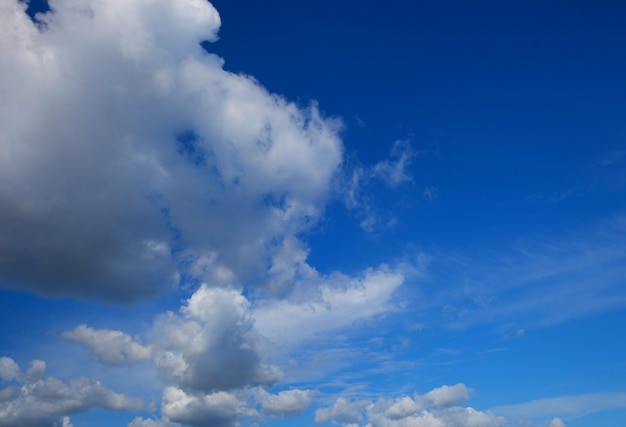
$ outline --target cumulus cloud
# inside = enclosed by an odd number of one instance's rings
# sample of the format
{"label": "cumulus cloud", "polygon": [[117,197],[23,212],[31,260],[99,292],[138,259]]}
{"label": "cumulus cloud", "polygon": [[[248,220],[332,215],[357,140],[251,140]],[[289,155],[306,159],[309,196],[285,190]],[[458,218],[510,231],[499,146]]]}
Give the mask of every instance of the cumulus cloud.
{"label": "cumulus cloud", "polygon": [[337,422],[346,426],[359,423],[365,419],[368,427],[441,427],[445,426],[456,427],[502,427],[508,422],[503,418],[489,412],[478,411],[470,407],[453,406],[464,402],[469,396],[469,390],[464,384],[458,384],[454,386],[445,386],[435,389],[424,395],[405,396],[393,399],[379,398],[376,402],[364,400],[349,402],[339,397],[331,407],[318,409],[314,419],[318,423]]}
{"label": "cumulus cloud", "polygon": [[0,357],[0,380],[6,381],[10,381],[16,378],[20,374],[20,369],[16,362],[12,359],[7,357]]}
{"label": "cumulus cloud", "polygon": [[[290,389],[274,394],[267,391],[282,378],[282,371],[270,362],[269,356],[272,352],[268,336],[281,344],[299,342],[296,338],[304,340],[376,315],[391,309],[390,295],[402,282],[404,276],[385,267],[375,270],[371,270],[358,279],[337,275],[314,293],[298,301],[284,300],[272,300],[277,306],[262,305],[265,319],[255,311],[241,290],[201,285],[183,304],[178,313],[170,312],[158,316],[149,335],[153,338],[148,345],[139,344],[122,331],[100,330],[81,325],[63,335],[88,346],[102,363],[117,365],[151,357],[161,379],[168,385],[163,394],[160,419],[135,418],[132,427],[171,426],[167,423],[191,425],[233,425],[243,418],[287,418],[299,415],[310,405],[317,392],[313,390]],[[289,315],[304,309],[307,305],[313,307],[313,312],[304,314],[287,336],[271,335],[283,326],[295,321]],[[352,419],[344,414],[347,410],[339,400],[327,417]],[[259,324],[260,319],[277,323]],[[358,418],[361,407],[358,402],[356,412]]]}
{"label": "cumulus cloud", "polygon": [[8,287],[29,289],[42,294],[62,294],[127,302],[150,295],[188,275],[199,275],[199,279],[226,285],[245,280],[277,294],[286,294],[294,278],[306,268],[307,247],[297,238],[322,214],[334,177],[342,161],[342,145],[338,135],[340,122],[322,117],[315,103],[303,108],[267,91],[253,78],[224,71],[223,60],[202,50],[200,41],[216,39],[221,19],[211,4],[203,0],[149,0],[125,1],[58,0],[50,2],[51,12],[38,16],[38,25],[28,19],[23,1],[9,0],[0,4],[0,71],[0,144],[0,233],[1,283]]}
{"label": "cumulus cloud", "polygon": [[11,394],[0,400],[0,426],[7,426],[40,427],[55,425],[67,427],[72,427],[68,415],[83,412],[93,408],[99,408],[115,411],[137,411],[142,409],[143,403],[137,399],[133,399],[112,391],[99,382],[90,380],[86,378],[77,378],[66,383],[47,375],[45,362],[39,360],[33,360],[24,375],[17,378],[20,387],[11,388]]}
{"label": "cumulus cloud", "polygon": [[152,355],[152,349],[137,342],[126,334],[120,331],[104,329],[102,330],[97,330],[84,325],[79,325],[74,330],[63,333],[63,337],[86,345],[90,347],[99,360],[103,363],[112,365],[121,364],[128,364],[136,361],[149,360]]}
{"label": "cumulus cloud", "polygon": [[225,427],[236,426],[241,418],[258,416],[258,414],[251,402],[240,398],[237,394],[223,391],[208,394],[198,393],[188,393],[181,389],[174,387],[167,387],[164,391],[161,411],[163,415],[172,421],[195,427]]}
{"label": "cumulus cloud", "polygon": [[204,392],[214,392],[220,390],[230,390],[246,386],[271,385],[281,378],[280,370],[267,362],[262,341],[254,327],[249,309],[249,302],[239,291],[219,288],[211,288],[203,284],[187,301],[179,314],[169,313],[161,317],[158,323],[159,339],[155,344],[158,349],[155,358],[155,362],[163,378],[169,383]]}
{"label": "cumulus cloud", "polygon": [[449,386],[445,385],[441,387],[434,389],[426,394],[424,397],[432,407],[444,407],[461,404],[469,400],[472,389],[467,388],[464,384],[457,384],[453,386]]}
{"label": "cumulus cloud", "polygon": [[135,417],[126,427],[179,427],[181,424],[170,422],[166,420],[154,419],[146,419],[139,417]]}
{"label": "cumulus cloud", "polygon": [[271,394],[262,389],[260,389],[256,396],[257,401],[262,405],[263,413],[271,417],[282,418],[288,418],[297,416],[307,409],[313,398],[318,393],[314,390],[300,390],[296,389],[283,391],[276,394]]}
{"label": "cumulus cloud", "polygon": [[331,407],[318,409],[315,413],[315,423],[325,423],[332,420],[340,422],[344,424],[360,422],[363,418],[362,410],[371,405],[371,402],[365,400],[350,402],[341,397],[335,401]]}

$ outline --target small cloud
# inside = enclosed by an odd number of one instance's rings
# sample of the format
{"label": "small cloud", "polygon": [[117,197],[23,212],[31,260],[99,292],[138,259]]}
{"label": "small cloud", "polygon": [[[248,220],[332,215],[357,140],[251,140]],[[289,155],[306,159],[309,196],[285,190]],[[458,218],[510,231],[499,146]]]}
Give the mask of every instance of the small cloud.
{"label": "small cloud", "polygon": [[85,325],[79,325],[73,330],[62,333],[64,338],[86,345],[92,350],[100,362],[109,365],[115,365],[130,364],[137,361],[142,361],[151,359],[152,355],[152,349],[137,342],[128,335],[120,331],[107,329],[97,330]]}
{"label": "small cloud", "polygon": [[550,422],[549,427],[566,427],[566,425],[563,421],[563,420],[557,417],[556,417]]}
{"label": "small cloud", "polygon": [[431,201],[431,202],[438,197],[439,192],[438,189],[432,186],[426,186],[423,191],[423,195]]}
{"label": "small cloud", "polygon": [[387,184],[390,188],[394,188],[405,182],[412,182],[412,177],[407,169],[410,165],[411,160],[416,154],[407,140],[397,140],[393,146],[389,158],[374,165],[372,170],[374,176],[380,179]]}

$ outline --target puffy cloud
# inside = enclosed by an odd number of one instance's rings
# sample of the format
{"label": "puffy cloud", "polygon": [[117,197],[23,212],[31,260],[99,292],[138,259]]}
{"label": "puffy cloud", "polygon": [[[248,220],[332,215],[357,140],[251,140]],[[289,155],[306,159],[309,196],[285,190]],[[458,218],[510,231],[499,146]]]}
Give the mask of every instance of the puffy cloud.
{"label": "puffy cloud", "polygon": [[168,387],[164,390],[161,410],[163,415],[172,421],[196,427],[223,427],[236,426],[239,419],[246,417],[253,417],[259,415],[250,402],[239,398],[236,394],[222,391],[208,394],[198,393],[188,393],[176,387]]}
{"label": "puffy cloud", "polygon": [[203,0],[149,0],[125,1],[55,0],[51,12],[38,16],[39,24],[33,23],[25,13],[25,2],[7,0],[0,5],[1,92],[0,113],[0,227],[1,283],[14,288],[26,288],[42,294],[63,294],[128,302],[147,296],[191,273],[209,282],[226,284],[245,280],[282,295],[287,293],[294,278],[306,270],[307,247],[296,237],[312,225],[324,209],[334,177],[342,161],[342,145],[338,135],[340,122],[322,117],[315,103],[303,109],[268,91],[252,78],[224,71],[222,59],[203,51],[199,42],[216,39],[221,19],[211,4]]}
{"label": "puffy cloud", "polygon": [[318,409],[315,413],[315,423],[325,423],[332,420],[336,420],[345,424],[348,423],[359,423],[363,418],[362,410],[371,405],[371,402],[365,400],[350,402],[345,399],[340,397],[335,401],[331,407]]}
{"label": "puffy cloud", "polygon": [[441,387],[434,389],[426,394],[424,398],[429,402],[430,406],[437,407],[444,407],[461,404],[467,401],[470,397],[471,389],[460,383],[453,386],[449,386],[445,385]]}
{"label": "puffy cloud", "polygon": [[24,376],[18,377],[20,387],[12,389],[12,394],[5,399],[0,399],[0,426],[13,426],[34,427],[55,425],[71,427],[71,423],[67,415],[86,411],[92,408],[101,408],[114,411],[136,411],[142,409],[143,403],[139,400],[130,398],[112,391],[99,382],[83,378],[74,379],[66,383],[47,375],[45,362],[38,360],[33,360]]}
{"label": "puffy cloud", "polygon": [[163,316],[159,321],[159,340],[154,344],[158,349],[155,356],[155,361],[163,378],[170,383],[194,390],[209,392],[239,388],[244,386],[269,385],[277,381],[281,375],[280,370],[266,362],[262,341],[255,329],[249,311],[249,302],[239,291],[219,288],[211,288],[203,284],[187,301],[179,315],[172,313]]}
{"label": "puffy cloud", "polygon": [[20,369],[13,359],[6,357],[0,357],[0,380],[6,381],[10,381],[16,378],[20,374]]}
{"label": "puffy cloud", "polygon": [[128,425],[127,427],[179,427],[181,424],[170,422],[166,420],[150,419],[144,419],[140,417],[135,417]]}
{"label": "puffy cloud", "polygon": [[63,337],[86,345],[90,347],[99,360],[103,363],[112,365],[119,364],[128,364],[136,361],[149,360],[152,355],[152,349],[148,346],[141,345],[132,339],[131,337],[120,331],[104,329],[102,330],[96,330],[85,325],[79,325],[74,330],[63,333]]}
{"label": "puffy cloud", "polygon": [[415,400],[410,397],[406,396],[397,400],[384,412],[385,416],[391,419],[398,419],[407,417],[416,414],[424,409],[424,404],[418,399]]}
{"label": "puffy cloud", "polygon": [[262,406],[263,413],[271,417],[287,418],[297,416],[307,409],[313,398],[318,393],[314,390],[298,390],[298,389],[282,391],[277,394],[271,394],[261,389],[257,394],[256,398]]}
{"label": "puffy cloud", "polygon": [[341,423],[345,426],[354,423],[358,423],[365,419],[368,427],[497,427],[504,426],[507,421],[503,418],[489,412],[478,411],[470,407],[451,406],[464,402],[469,396],[469,390],[464,384],[458,384],[454,386],[445,386],[435,389],[424,395],[416,395],[412,398],[407,396],[394,399],[379,398],[376,402],[362,400],[354,402],[349,402],[339,397],[331,407],[319,409],[316,413],[315,422],[324,423],[332,421]]}

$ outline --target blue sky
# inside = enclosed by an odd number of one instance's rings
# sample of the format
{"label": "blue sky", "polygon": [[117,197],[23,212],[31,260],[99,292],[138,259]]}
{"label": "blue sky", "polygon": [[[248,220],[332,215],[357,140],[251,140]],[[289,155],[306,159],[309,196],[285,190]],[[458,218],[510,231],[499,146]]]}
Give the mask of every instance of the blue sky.
{"label": "blue sky", "polygon": [[623,425],[626,412],[626,81],[626,6],[614,1],[580,2],[329,2],[162,0],[66,0],[21,2],[10,0],[0,5],[0,336],[0,426],[249,427],[257,426],[428,427],[610,427]]}

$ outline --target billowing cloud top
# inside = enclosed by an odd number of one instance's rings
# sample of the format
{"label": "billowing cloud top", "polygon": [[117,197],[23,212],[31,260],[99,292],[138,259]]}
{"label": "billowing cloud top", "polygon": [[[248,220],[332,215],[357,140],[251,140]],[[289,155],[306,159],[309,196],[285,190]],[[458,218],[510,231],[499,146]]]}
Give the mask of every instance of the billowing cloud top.
{"label": "billowing cloud top", "polygon": [[78,1],[58,0],[50,2],[52,12],[39,16],[34,24],[24,12],[25,4],[12,0],[0,4],[0,69],[3,77],[0,81],[0,235],[0,282],[6,286],[30,289],[42,294],[62,294],[130,301],[149,295],[189,275],[219,285],[249,281],[283,295],[304,268],[307,249],[296,236],[312,224],[324,208],[333,178],[342,160],[342,145],[337,133],[342,125],[336,120],[322,118],[315,104],[302,108],[268,92],[252,78],[224,71],[222,59],[203,51],[199,42],[216,39],[221,18],[211,4],[202,0]]}

